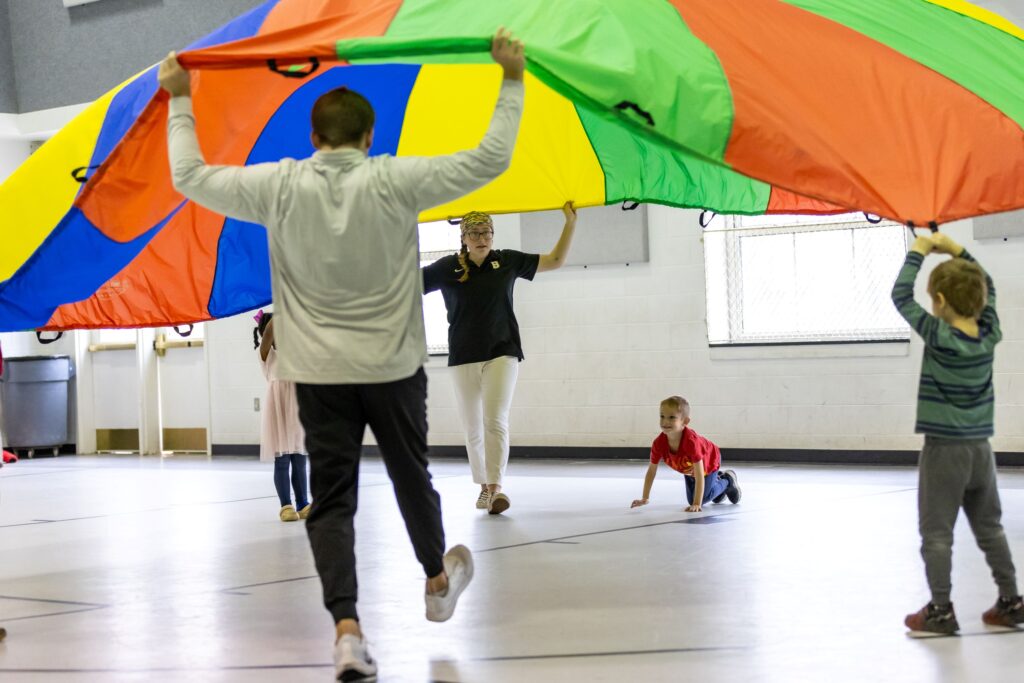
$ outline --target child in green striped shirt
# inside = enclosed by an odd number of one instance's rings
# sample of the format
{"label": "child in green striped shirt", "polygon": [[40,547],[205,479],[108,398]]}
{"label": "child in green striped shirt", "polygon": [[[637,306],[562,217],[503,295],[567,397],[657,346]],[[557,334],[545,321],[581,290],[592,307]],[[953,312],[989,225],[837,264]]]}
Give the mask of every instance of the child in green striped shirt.
{"label": "child in green striped shirt", "polygon": [[[992,382],[994,350],[1002,335],[995,307],[996,291],[992,280],[964,248],[943,233],[915,239],[892,291],[892,299],[900,313],[925,342],[919,388],[915,432],[926,435],[919,461],[919,524],[924,562],[932,599],[923,609],[906,617],[905,623],[913,634],[953,634],[959,629],[951,601],[951,561],[954,523],[962,506],[995,578],[1000,595],[995,605],[981,616],[985,624],[1012,628],[1024,622],[1024,604],[1017,590],[1015,570],[1002,525],[994,456],[988,439],[993,433],[994,391]],[[928,314],[914,299],[914,284],[924,258],[933,251],[954,257],[933,269],[928,284],[933,314]]]}

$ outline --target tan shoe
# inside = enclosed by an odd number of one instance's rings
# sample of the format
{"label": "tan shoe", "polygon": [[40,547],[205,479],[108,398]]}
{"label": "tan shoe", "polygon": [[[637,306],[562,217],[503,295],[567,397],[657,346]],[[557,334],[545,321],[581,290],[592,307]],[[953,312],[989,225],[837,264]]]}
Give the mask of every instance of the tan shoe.
{"label": "tan shoe", "polygon": [[510,506],[510,499],[503,493],[499,492],[491,495],[488,507],[488,513],[492,515],[500,514],[506,511]]}
{"label": "tan shoe", "polygon": [[482,490],[477,499],[476,504],[476,509],[481,509],[485,510],[488,509],[491,496],[491,493],[487,490]]}
{"label": "tan shoe", "polygon": [[304,520],[308,518],[311,508],[311,504],[307,504],[307,505],[300,509],[297,514],[300,519]]}
{"label": "tan shoe", "polygon": [[281,508],[279,515],[282,522],[289,522],[297,521],[301,518],[292,505],[286,505]]}

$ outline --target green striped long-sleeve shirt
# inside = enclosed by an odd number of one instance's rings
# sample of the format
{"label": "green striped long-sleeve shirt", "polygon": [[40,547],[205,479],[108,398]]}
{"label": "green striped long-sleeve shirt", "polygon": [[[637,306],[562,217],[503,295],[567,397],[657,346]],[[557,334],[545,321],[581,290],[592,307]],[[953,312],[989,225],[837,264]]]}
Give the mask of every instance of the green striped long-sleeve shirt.
{"label": "green striped long-sleeve shirt", "polygon": [[[991,277],[986,273],[988,301],[979,319],[979,338],[972,337],[925,311],[914,299],[914,284],[924,258],[920,253],[909,251],[892,291],[892,299],[899,312],[925,342],[918,396],[917,418],[915,432],[940,437],[974,439],[991,437],[993,433],[994,400],[993,373],[994,347],[1002,338],[998,316],[995,309],[996,291]],[[972,261],[973,257],[965,250],[958,257]]]}

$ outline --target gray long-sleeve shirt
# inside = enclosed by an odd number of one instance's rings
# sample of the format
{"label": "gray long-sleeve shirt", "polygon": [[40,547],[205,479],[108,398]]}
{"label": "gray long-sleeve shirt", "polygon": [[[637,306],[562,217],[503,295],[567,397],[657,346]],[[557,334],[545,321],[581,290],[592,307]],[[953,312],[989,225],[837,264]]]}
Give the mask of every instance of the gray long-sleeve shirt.
{"label": "gray long-sleeve shirt", "polygon": [[421,211],[459,198],[496,178],[509,167],[523,107],[523,82],[505,80],[489,128],[479,147],[447,156],[415,157],[368,156],[355,149],[319,151],[305,161],[290,159],[244,167],[207,165],[198,146],[190,97],[171,99],[168,124],[169,155],[175,188],[191,200],[218,213],[267,226],[270,249],[279,378],[311,384],[358,384],[396,381],[413,375],[426,359],[417,217]]}

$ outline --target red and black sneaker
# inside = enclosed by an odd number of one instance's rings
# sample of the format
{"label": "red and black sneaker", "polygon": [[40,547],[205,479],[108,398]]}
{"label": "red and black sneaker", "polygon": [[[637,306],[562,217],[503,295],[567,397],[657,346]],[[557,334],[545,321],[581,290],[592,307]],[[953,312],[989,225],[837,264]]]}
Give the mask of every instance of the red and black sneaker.
{"label": "red and black sneaker", "polygon": [[983,613],[982,620],[986,625],[1013,628],[1024,623],[1024,599],[1019,595],[1014,597],[1000,597],[992,608]]}
{"label": "red and black sneaker", "polygon": [[916,613],[907,615],[904,623],[911,632],[912,636],[926,637],[936,635],[953,635],[960,629],[951,602],[948,606],[940,607],[930,602]]}

